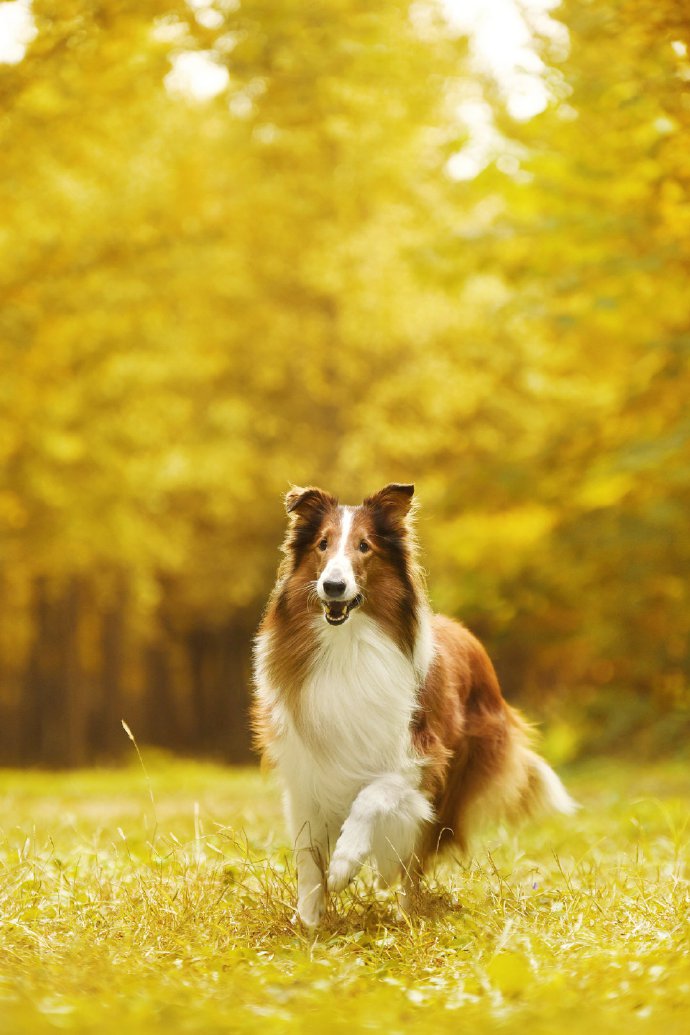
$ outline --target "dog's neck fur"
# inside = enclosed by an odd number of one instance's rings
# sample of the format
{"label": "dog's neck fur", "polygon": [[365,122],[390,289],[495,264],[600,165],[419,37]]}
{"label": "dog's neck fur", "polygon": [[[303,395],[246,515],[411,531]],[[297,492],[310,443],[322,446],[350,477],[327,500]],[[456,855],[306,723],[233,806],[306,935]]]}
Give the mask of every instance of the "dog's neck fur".
{"label": "dog's neck fur", "polygon": [[[315,646],[312,661],[297,698],[287,698],[270,684],[270,666],[259,679],[259,694],[273,711],[279,703],[283,714],[282,735],[271,745],[270,754],[285,772],[309,772],[309,787],[303,787],[304,794],[313,795],[336,814],[341,814],[345,801],[381,772],[411,772],[417,765],[413,751],[411,726],[421,687],[432,659],[433,645],[428,608],[422,608],[417,620],[418,634],[412,658],[400,648],[375,619],[363,613],[354,614],[342,628],[330,628],[319,615],[311,619]],[[274,631],[262,635],[257,649],[267,661],[275,651]]]}

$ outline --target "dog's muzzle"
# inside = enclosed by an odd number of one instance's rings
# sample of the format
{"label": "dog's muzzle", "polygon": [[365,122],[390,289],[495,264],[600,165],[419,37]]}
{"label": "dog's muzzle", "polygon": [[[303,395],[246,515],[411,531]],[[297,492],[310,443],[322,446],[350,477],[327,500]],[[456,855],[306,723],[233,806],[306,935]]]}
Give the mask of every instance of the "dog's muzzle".
{"label": "dog's muzzle", "polygon": [[362,603],[362,596],[359,594],[349,601],[322,601],[325,619],[330,625],[335,626],[344,624],[352,611]]}

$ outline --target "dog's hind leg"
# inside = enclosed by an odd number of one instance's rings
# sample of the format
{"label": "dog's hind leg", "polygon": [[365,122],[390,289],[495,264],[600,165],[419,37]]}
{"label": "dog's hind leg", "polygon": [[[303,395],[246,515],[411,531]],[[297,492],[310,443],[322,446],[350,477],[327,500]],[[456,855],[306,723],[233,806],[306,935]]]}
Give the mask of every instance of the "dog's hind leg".
{"label": "dog's hind leg", "polygon": [[407,861],[402,874],[401,886],[397,893],[398,913],[400,918],[415,911],[419,903],[421,895],[421,882],[423,874],[423,866],[416,854]]}
{"label": "dog's hind leg", "polygon": [[365,786],[356,797],[344,823],[329,865],[328,886],[331,891],[340,891],[350,882],[370,855],[375,854],[379,871],[384,881],[393,881],[413,853],[421,825],[432,818],[431,805],[421,792],[414,787],[406,777],[400,774],[384,774]]}

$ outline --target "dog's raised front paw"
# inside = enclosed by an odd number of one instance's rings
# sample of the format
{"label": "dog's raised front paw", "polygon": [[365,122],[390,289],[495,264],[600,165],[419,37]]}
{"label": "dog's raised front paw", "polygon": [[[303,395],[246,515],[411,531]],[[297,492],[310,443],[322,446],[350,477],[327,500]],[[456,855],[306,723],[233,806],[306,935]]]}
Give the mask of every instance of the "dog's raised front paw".
{"label": "dog's raised front paw", "polygon": [[328,887],[331,892],[340,892],[354,879],[361,866],[361,862],[356,858],[350,857],[336,850],[330,862],[328,874]]}

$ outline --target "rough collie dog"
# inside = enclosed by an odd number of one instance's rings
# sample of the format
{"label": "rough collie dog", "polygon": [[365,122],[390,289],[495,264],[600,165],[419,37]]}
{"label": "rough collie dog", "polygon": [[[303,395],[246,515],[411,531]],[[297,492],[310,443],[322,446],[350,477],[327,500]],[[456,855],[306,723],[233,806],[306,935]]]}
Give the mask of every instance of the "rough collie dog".
{"label": "rough collie dog", "polygon": [[289,522],[277,579],[255,642],[255,696],[253,718],[259,747],[277,769],[285,790],[285,809],[296,856],[299,916],[309,928],[320,923],[328,890],[342,891],[369,858],[385,885],[404,875],[403,905],[428,859],[443,845],[452,842],[463,850],[482,819],[499,816],[513,821],[546,808],[569,813],[576,806],[551,768],[530,748],[526,724],[503,699],[492,664],[478,640],[458,622],[431,613],[417,559],[411,519],[414,486],[392,483],[355,506],[340,506],[336,498],[319,488],[294,488],[285,496]]}

